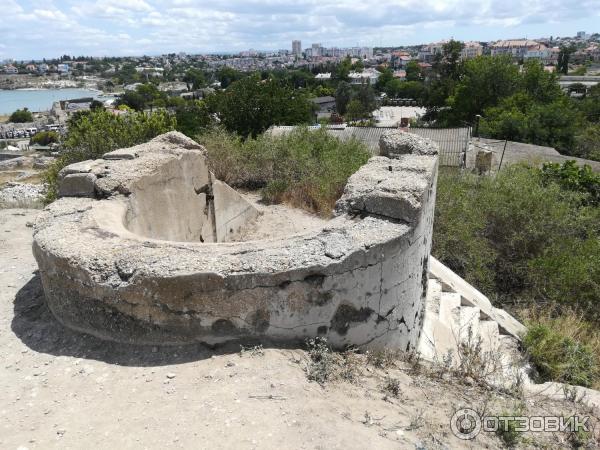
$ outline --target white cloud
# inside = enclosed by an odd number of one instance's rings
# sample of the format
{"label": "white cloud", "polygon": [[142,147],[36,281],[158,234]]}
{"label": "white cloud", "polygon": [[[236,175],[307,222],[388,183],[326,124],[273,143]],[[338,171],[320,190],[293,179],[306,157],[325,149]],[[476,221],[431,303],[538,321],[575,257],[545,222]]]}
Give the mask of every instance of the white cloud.
{"label": "white cloud", "polygon": [[[487,39],[524,36],[530,30],[548,29],[545,35],[564,35],[594,21],[600,10],[600,0],[531,0],[526,6],[514,0],[382,0],[375,2],[352,0],[221,0],[30,0],[3,0],[3,18],[0,23],[3,40],[15,57],[52,56],[64,51],[77,54],[109,48],[113,54],[136,53],[157,53],[183,50],[190,52],[236,50],[251,48],[289,48],[293,39],[302,39],[305,45],[315,42],[337,46],[417,43],[464,34],[466,39]],[[37,23],[44,23],[44,32],[41,39],[30,33],[18,33],[24,29],[39,29]]]}

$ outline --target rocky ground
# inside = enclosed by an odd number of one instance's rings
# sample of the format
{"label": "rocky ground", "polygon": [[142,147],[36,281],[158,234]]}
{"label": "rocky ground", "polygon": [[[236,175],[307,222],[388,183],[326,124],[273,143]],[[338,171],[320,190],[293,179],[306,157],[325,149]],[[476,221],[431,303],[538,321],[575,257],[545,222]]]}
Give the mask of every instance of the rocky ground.
{"label": "rocky ground", "polygon": [[[505,448],[507,444],[493,433],[481,433],[472,441],[461,441],[452,434],[449,422],[454,411],[464,406],[496,414],[525,408],[528,414],[547,415],[594,414],[587,407],[572,401],[550,401],[540,397],[523,398],[515,394],[501,393],[480,386],[473,379],[430,370],[405,358],[382,360],[351,354],[335,371],[327,364],[315,366],[318,374],[335,373],[337,377],[323,384],[308,379],[306,368],[316,371],[309,352],[299,348],[259,348],[243,351],[234,346],[212,349],[199,345],[187,347],[139,347],[106,342],[62,328],[46,308],[31,248],[31,224],[38,212],[34,210],[0,209],[0,392],[0,449],[92,448],[190,448],[399,449]],[[518,438],[520,447],[566,448],[577,442],[571,433],[529,433]],[[595,448],[590,434],[583,444]]]}
{"label": "rocky ground", "polygon": [[35,154],[30,154],[0,161],[0,208],[14,208],[18,207],[27,208],[41,208],[46,194],[46,188],[43,182],[43,172],[54,160],[54,158]]}

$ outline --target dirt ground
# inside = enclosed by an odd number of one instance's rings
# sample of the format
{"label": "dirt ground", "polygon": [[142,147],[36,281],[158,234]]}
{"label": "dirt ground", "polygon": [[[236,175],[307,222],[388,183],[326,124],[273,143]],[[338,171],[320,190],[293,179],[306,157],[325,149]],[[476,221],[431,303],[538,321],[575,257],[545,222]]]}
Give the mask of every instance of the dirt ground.
{"label": "dirt ground", "polygon": [[[239,345],[212,349],[199,345],[184,347],[139,347],[106,342],[65,329],[54,319],[45,306],[36,264],[31,253],[32,229],[26,225],[35,219],[36,210],[0,210],[0,419],[0,449],[172,448],[249,449],[403,449],[505,448],[495,434],[481,433],[474,441],[461,441],[452,435],[449,424],[453,412],[460,407],[488,408],[492,411],[506,410],[515,402],[514,398],[489,391],[471,383],[459,384],[457,380],[442,380],[416,374],[408,363],[398,362],[385,369],[367,364],[364,355],[357,356],[357,375],[350,381],[337,381],[321,385],[308,379],[305,371],[310,357],[304,349],[278,348],[240,352]],[[579,408],[575,403],[545,403],[536,398],[528,403],[537,410],[569,412]],[[565,448],[565,436],[546,435],[542,438],[551,445],[545,448]],[[391,380],[397,380],[397,389],[394,394],[383,388]]]}

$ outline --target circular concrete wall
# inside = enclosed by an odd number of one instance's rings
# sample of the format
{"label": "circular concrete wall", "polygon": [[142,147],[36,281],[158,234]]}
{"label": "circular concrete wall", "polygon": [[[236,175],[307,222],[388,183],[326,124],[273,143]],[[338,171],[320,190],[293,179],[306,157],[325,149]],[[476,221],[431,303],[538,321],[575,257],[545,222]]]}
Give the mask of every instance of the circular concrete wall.
{"label": "circular concrete wall", "polygon": [[[321,228],[283,238],[243,242],[227,242],[227,235],[245,222],[236,211],[249,211],[244,204],[236,205],[236,192],[217,180],[211,180],[202,147],[178,133],[169,133],[143,145],[107,154],[103,159],[69,166],[61,174],[61,199],[48,206],[36,221],[33,250],[39,266],[47,302],[54,315],[67,326],[108,339],[140,343],[177,343],[199,341],[211,344],[233,340],[266,339],[277,341],[296,341],[320,335],[336,346],[414,348],[421,328],[428,259],[431,243],[437,162],[435,154],[404,154],[393,157],[374,157],[349,179],[342,197],[337,203],[334,218]],[[178,194],[165,193],[158,203],[151,194],[166,185]],[[221,223],[210,210],[210,198],[215,211],[221,211]]]}

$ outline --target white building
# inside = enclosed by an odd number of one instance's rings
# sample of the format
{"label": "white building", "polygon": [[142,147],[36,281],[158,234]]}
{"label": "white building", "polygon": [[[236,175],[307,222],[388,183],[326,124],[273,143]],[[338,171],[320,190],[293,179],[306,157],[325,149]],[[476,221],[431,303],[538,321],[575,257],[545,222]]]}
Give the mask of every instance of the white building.
{"label": "white building", "polygon": [[515,58],[524,58],[525,55],[530,47],[533,47],[539,45],[539,43],[535,41],[524,39],[518,39],[514,40],[502,40],[497,42],[492,45],[491,50],[491,56],[503,55],[507,54]]}
{"label": "white building", "polygon": [[538,44],[528,48],[523,58],[524,60],[533,59],[539,60],[541,62],[545,65],[549,65],[556,64],[558,60],[558,55],[561,50],[557,47],[547,47],[542,44]]}
{"label": "white building", "polygon": [[479,42],[475,42],[465,42],[463,48],[461,52],[461,58],[464,60],[468,59],[472,59],[482,55],[483,53],[483,46]]}
{"label": "white building", "polygon": [[319,81],[330,80],[331,78],[331,73],[329,72],[327,73],[320,73],[316,75],[315,76],[315,80],[321,80]]}
{"label": "white building", "polygon": [[443,53],[443,47],[446,41],[439,41],[441,42],[433,43],[429,44],[422,47],[421,48],[418,53],[418,59],[423,62],[430,63],[434,61],[436,55]]}
{"label": "white building", "polygon": [[377,82],[379,77],[381,73],[375,69],[369,68],[359,72],[350,72],[349,76],[351,84],[357,84],[359,85],[365,83],[369,83],[373,85]]}

